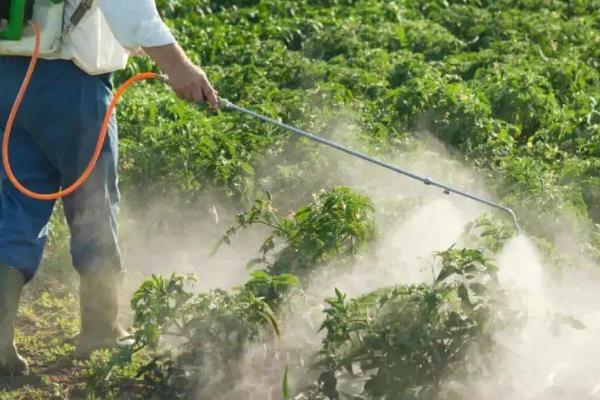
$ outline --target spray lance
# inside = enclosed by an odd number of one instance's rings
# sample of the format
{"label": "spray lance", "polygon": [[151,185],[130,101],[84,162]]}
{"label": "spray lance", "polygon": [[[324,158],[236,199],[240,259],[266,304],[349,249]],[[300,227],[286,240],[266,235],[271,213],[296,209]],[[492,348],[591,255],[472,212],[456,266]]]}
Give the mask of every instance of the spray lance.
{"label": "spray lance", "polygon": [[517,231],[520,233],[521,229],[516,214],[512,209],[479,196],[462,191],[438,182],[428,177],[423,177],[393,165],[339,144],[309,132],[297,128],[260,114],[251,110],[239,106],[226,99],[220,99],[220,107],[225,110],[232,111],[236,111],[250,116],[264,122],[269,123],[298,135],[312,140],[361,159],[423,183],[426,185],[441,188],[446,195],[453,193],[459,195],[500,210],[510,215]]}

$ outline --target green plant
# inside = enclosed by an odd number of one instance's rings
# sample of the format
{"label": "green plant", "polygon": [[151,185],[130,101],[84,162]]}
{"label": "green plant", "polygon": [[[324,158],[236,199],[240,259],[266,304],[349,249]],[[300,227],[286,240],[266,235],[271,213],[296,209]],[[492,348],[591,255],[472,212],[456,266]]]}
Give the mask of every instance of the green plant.
{"label": "green plant", "polygon": [[[490,357],[495,347],[493,337],[495,329],[502,326],[503,292],[497,287],[496,268],[479,250],[461,249],[451,249],[437,254],[441,261],[441,269],[432,285],[401,286],[380,290],[354,300],[348,300],[344,294],[336,290],[336,297],[327,300],[328,306],[321,329],[326,333],[317,366],[321,372],[315,390],[330,399],[341,399],[339,384],[357,382],[359,398],[437,399],[445,388],[444,384],[450,379],[466,379],[486,372],[489,360],[479,356]],[[345,398],[353,398],[351,394],[344,394]]]}
{"label": "green plant", "polygon": [[[373,206],[368,198],[352,193],[349,188],[344,187],[318,193],[310,205],[303,207],[286,217],[278,216],[272,206],[272,200],[268,192],[265,199],[258,199],[250,210],[237,216],[237,224],[230,229],[218,244],[229,243],[231,236],[241,229],[254,224],[261,224],[272,228],[272,233],[261,247],[262,257],[250,261],[249,268],[263,263],[271,274],[291,273],[303,277],[318,265],[329,260],[335,256],[354,255],[374,236],[375,229],[372,217]],[[278,246],[277,240],[283,241],[283,246]]]}

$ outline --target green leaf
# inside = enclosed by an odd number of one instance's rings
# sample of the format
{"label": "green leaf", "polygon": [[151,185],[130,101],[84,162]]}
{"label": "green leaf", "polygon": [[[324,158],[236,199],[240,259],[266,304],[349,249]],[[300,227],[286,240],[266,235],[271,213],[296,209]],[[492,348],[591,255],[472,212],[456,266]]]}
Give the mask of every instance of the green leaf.
{"label": "green leaf", "polygon": [[288,375],[289,369],[288,371],[288,366],[286,363],[282,384],[282,390],[283,398],[284,400],[288,400],[289,398],[289,386]]}
{"label": "green leaf", "polygon": [[281,337],[281,333],[280,329],[279,324],[275,316],[270,312],[261,311],[259,313],[264,319],[270,323],[274,330],[277,336],[277,337]]}
{"label": "green leaf", "polygon": [[444,281],[453,275],[458,274],[459,272],[458,268],[454,267],[455,266],[444,265],[437,278],[436,277],[436,282],[442,282]]}

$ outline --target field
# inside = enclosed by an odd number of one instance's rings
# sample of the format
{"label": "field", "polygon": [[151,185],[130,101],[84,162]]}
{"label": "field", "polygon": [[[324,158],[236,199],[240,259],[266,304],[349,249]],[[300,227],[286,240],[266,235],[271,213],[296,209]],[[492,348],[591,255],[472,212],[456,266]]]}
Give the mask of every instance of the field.
{"label": "field", "polygon": [[[19,316],[17,342],[33,368],[30,378],[0,378],[0,399],[228,399],[569,400],[600,399],[600,309],[600,41],[600,0],[392,0],[157,0],[159,10],[191,57],[204,67],[221,97],[455,187],[483,195],[516,210],[524,232],[517,233],[508,215],[397,175],[234,112],[209,113],[179,100],[161,83],[141,84],[130,90],[119,106],[123,253],[128,272],[123,299],[123,320],[131,329],[134,345],[95,353],[89,361],[74,361],[70,358],[79,324],[76,274],[70,266],[67,229],[59,209],[53,216],[43,269],[27,288]],[[147,59],[132,59],[127,69],[114,75],[116,86],[134,73],[155,69]]]}

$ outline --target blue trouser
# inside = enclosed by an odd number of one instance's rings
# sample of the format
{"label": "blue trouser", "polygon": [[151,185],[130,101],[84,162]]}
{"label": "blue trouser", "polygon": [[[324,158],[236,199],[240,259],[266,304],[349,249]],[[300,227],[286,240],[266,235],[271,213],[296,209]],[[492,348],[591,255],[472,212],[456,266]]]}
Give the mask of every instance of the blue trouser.
{"label": "blue trouser", "polygon": [[[70,62],[61,60],[40,60],[36,69],[13,128],[9,148],[10,163],[15,174],[22,184],[35,192],[50,193],[69,186],[80,176],[90,160],[111,95],[110,76],[91,76],[83,72]],[[119,196],[116,171],[118,144],[116,121],[113,117],[105,145],[97,165],[89,180],[75,193],[63,199],[64,212],[71,232],[70,248],[73,264],[81,274],[89,271],[100,272],[104,268],[121,270],[120,255],[117,239],[117,220]],[[38,269],[47,237],[47,226],[55,202],[36,200],[26,197],[15,189],[1,168],[0,173],[0,264],[9,265],[19,270],[27,280],[31,279]],[[4,130],[8,115],[28,66],[29,58],[0,56],[0,135]]]}

